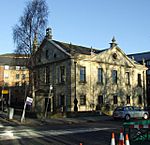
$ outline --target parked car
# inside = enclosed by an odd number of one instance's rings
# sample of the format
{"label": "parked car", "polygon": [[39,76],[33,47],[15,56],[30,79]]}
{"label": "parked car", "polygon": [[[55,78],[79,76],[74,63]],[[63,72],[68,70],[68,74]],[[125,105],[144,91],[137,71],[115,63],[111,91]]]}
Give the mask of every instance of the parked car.
{"label": "parked car", "polygon": [[146,107],[144,109],[146,112],[147,110],[150,116],[150,106]]}
{"label": "parked car", "polygon": [[139,107],[131,106],[124,106],[122,107],[118,107],[114,110],[113,114],[113,118],[116,119],[120,118],[121,119],[126,119],[124,120],[128,121],[132,118],[139,118],[148,119],[149,115],[148,111],[143,110]]}

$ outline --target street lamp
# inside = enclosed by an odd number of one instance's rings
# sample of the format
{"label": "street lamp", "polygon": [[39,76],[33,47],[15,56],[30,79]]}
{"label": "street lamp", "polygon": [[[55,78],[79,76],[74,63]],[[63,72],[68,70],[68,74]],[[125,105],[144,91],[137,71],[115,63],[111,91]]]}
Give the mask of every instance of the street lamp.
{"label": "street lamp", "polygon": [[74,65],[74,74],[75,82],[74,86],[75,84],[74,92],[75,90],[74,95],[75,93],[74,102],[74,112],[77,112],[78,110],[78,106],[77,108],[78,101],[76,95],[76,64],[77,62],[75,60]]}

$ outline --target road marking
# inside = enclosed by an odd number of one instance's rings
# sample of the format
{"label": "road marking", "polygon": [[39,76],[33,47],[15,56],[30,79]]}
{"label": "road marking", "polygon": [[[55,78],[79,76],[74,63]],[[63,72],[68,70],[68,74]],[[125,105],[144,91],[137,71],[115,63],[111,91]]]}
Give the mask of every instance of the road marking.
{"label": "road marking", "polygon": [[9,140],[7,139],[11,140],[25,138],[31,138],[49,136],[55,136],[67,134],[81,133],[92,132],[103,130],[117,129],[115,128],[81,128],[79,129],[73,129],[59,130],[55,130],[41,131],[37,131],[30,129],[15,130],[13,129],[4,131],[0,131],[0,141],[5,140]]}

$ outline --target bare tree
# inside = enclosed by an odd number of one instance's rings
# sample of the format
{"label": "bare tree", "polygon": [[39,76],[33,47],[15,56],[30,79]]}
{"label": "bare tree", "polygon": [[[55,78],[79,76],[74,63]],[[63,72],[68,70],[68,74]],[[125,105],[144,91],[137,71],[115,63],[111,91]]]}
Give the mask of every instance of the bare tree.
{"label": "bare tree", "polygon": [[35,63],[33,57],[32,58],[34,51],[35,36],[37,41],[38,42],[40,43],[43,38],[47,25],[48,19],[48,7],[46,1],[47,0],[29,0],[26,4],[23,14],[20,18],[18,24],[16,24],[13,28],[13,38],[15,45],[16,43],[16,48],[15,53],[18,54],[24,54],[26,57],[26,65],[29,69],[30,73],[30,84],[33,98],[35,97],[34,84],[34,76],[33,67]]}

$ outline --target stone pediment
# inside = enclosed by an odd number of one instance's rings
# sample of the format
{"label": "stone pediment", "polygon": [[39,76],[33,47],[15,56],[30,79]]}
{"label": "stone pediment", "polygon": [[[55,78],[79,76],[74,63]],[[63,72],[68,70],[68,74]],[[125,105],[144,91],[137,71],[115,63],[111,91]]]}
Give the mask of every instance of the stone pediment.
{"label": "stone pediment", "polygon": [[123,66],[130,67],[134,67],[135,65],[134,66],[134,61],[128,57],[127,56],[119,47],[112,47],[114,48],[110,48],[100,53],[93,56],[92,61],[95,61],[108,64]]}

